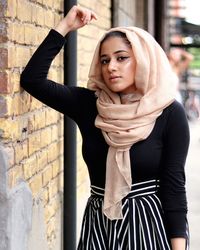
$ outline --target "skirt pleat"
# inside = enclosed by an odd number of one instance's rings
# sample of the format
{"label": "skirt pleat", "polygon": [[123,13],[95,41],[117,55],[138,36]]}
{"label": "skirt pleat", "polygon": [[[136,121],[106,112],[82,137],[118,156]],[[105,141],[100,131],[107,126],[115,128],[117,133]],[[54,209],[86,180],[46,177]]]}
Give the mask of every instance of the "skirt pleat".
{"label": "skirt pleat", "polygon": [[123,214],[123,219],[119,220],[110,220],[102,213],[103,204],[104,190],[95,186],[91,186],[91,195],[87,203],[83,219],[81,232],[78,246],[78,250],[170,250],[170,246],[168,241],[163,222],[163,213],[160,200],[157,195],[159,184],[158,180],[150,180],[152,181],[143,182],[132,185],[132,189],[130,193],[123,201],[123,206],[122,210]]}

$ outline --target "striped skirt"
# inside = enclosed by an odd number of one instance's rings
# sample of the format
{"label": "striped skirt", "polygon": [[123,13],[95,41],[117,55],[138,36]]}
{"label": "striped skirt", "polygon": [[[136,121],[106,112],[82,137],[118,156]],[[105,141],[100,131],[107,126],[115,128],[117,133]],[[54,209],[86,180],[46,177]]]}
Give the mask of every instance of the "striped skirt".
{"label": "striped skirt", "polygon": [[132,185],[132,189],[126,198],[123,199],[123,219],[119,220],[109,220],[102,212],[104,189],[93,186],[91,186],[91,195],[89,199],[85,210],[80,238],[78,246],[78,250],[170,250],[170,246],[168,241],[163,223],[162,214],[163,214],[161,204],[157,194],[159,186],[159,182],[155,180],[148,181],[137,183]]}

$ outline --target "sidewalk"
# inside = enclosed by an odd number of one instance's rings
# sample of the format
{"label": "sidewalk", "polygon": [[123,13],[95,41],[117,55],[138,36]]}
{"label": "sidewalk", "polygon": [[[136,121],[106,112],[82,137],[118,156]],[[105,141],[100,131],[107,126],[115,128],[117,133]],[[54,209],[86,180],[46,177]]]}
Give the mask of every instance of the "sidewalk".
{"label": "sidewalk", "polygon": [[190,250],[199,250],[200,248],[199,226],[200,224],[200,122],[195,122],[197,123],[190,123],[190,130],[191,140],[190,145],[189,152],[186,164],[186,178],[188,203],[189,213],[188,215],[190,231]]}

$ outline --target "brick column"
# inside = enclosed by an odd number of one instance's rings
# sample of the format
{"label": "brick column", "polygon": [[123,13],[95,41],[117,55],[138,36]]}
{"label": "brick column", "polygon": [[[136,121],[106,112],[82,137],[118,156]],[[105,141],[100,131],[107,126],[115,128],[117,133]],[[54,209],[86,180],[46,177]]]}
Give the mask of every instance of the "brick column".
{"label": "brick column", "polygon": [[[63,12],[63,4],[62,0],[55,1],[49,0],[46,1],[40,0],[33,1],[29,0],[4,0],[0,2],[0,53],[1,57],[0,64],[0,136],[2,148],[2,154],[6,157],[7,161],[6,169],[0,177],[1,179],[7,179],[5,194],[6,197],[22,183],[26,183],[30,189],[33,200],[33,214],[37,209],[38,204],[43,208],[39,210],[44,221],[35,221],[30,234],[32,235],[36,234],[39,227],[43,225],[44,229],[44,233],[43,238],[47,243],[49,249],[61,249],[60,243],[61,237],[61,223],[58,219],[62,206],[62,177],[63,173],[62,164],[63,159],[62,150],[63,144],[62,115],[38,101],[21,89],[19,84],[20,74],[35,50],[47,34],[51,28],[53,28],[61,17]],[[48,77],[57,82],[62,83],[63,79],[62,51],[54,61]],[[14,249],[10,243],[10,248],[6,248],[6,250]],[[0,206],[3,207],[1,199]],[[10,206],[14,208],[14,203]],[[14,231],[14,226],[10,228]],[[27,196],[23,196],[25,200]]]}

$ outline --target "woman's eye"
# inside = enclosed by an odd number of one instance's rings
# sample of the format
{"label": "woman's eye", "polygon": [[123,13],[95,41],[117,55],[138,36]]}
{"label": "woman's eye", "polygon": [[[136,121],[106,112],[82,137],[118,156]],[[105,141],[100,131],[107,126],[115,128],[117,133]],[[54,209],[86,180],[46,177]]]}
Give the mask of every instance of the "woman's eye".
{"label": "woman's eye", "polygon": [[101,62],[101,64],[105,65],[105,64],[109,63],[109,59],[102,59]]}
{"label": "woman's eye", "polygon": [[119,61],[123,61],[127,59],[129,57],[125,56],[121,56],[116,59]]}

